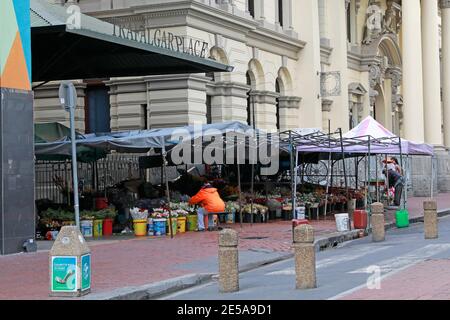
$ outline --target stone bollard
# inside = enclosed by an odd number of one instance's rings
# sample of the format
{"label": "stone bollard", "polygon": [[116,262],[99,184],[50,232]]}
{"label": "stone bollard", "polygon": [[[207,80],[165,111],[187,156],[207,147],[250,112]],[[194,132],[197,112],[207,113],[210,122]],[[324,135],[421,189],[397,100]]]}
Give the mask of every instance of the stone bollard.
{"label": "stone bollard", "polygon": [[431,200],[424,201],[424,221],[425,239],[437,239],[438,237],[438,221],[437,206],[437,202],[434,200],[429,199]]}
{"label": "stone bollard", "polygon": [[85,295],[89,293],[91,288],[91,252],[78,227],[74,226],[66,226],[62,227],[51,249],[49,257],[50,267],[49,273],[50,277],[50,296],[55,297],[77,297]]}
{"label": "stone bollard", "polygon": [[225,293],[235,292],[239,291],[239,271],[238,248],[238,234],[236,231],[229,229],[225,229],[219,233],[219,286],[220,292]]}
{"label": "stone bollard", "polygon": [[373,242],[381,242],[385,240],[385,222],[384,207],[382,203],[375,203],[371,205],[372,215],[372,236]]}
{"label": "stone bollard", "polygon": [[302,225],[294,228],[294,241],[295,261],[296,283],[296,289],[311,289],[316,288],[316,264],[315,257],[314,234],[314,230],[312,226],[308,225]]}

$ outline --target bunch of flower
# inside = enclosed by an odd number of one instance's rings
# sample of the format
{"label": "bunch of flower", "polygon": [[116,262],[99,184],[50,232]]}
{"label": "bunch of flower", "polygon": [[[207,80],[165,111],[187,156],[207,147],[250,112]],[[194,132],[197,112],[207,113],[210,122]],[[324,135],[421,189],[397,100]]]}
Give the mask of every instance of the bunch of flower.
{"label": "bunch of flower", "polygon": [[178,217],[185,217],[189,215],[189,212],[183,209],[176,209],[178,210],[174,210],[172,211],[172,215],[173,217],[175,213]]}
{"label": "bunch of flower", "polygon": [[130,210],[130,213],[134,221],[135,220],[146,220],[148,217],[149,213],[147,209],[135,208],[134,208]]}
{"label": "bunch of flower", "polygon": [[229,212],[236,212],[240,210],[240,208],[239,203],[231,201],[228,201],[226,204],[226,211]]}
{"label": "bunch of flower", "polygon": [[169,211],[166,210],[162,208],[156,208],[158,209],[154,209],[152,214],[151,217],[155,219],[165,219],[169,218]]}

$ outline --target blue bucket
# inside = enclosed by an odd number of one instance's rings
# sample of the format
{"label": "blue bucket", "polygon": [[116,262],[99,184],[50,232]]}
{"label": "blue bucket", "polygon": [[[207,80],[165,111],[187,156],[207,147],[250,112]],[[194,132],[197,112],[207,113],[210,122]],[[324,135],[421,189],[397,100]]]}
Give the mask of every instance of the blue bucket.
{"label": "blue bucket", "polygon": [[166,235],[166,219],[154,219],[153,222],[153,227],[154,235],[157,236],[161,236]]}
{"label": "blue bucket", "polygon": [[153,236],[154,234],[154,230],[153,219],[151,218],[148,219],[147,228],[147,232],[148,236]]}

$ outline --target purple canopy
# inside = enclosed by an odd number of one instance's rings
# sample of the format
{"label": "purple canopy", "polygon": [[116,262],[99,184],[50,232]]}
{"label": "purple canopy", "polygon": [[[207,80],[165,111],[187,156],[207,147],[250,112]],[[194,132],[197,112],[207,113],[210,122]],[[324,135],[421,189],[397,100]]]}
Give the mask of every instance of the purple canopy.
{"label": "purple canopy", "polygon": [[[400,139],[370,116],[365,119],[356,127],[343,136],[344,152],[354,154],[369,154],[369,138],[370,140],[370,154],[398,154],[431,156],[435,153],[432,145],[414,142],[403,139],[401,139],[401,151],[400,148]],[[307,153],[342,153],[341,144],[334,141],[330,148],[327,143],[318,146],[304,145],[297,147],[298,152]]]}

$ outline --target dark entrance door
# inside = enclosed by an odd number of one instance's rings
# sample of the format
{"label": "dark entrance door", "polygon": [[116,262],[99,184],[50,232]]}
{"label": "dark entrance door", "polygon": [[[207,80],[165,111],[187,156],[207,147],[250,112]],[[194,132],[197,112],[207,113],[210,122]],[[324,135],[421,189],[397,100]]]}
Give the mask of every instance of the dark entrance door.
{"label": "dark entrance door", "polygon": [[111,132],[110,117],[110,103],[109,98],[108,87],[104,86],[89,86],[86,90],[87,101],[86,112],[86,133]]}

